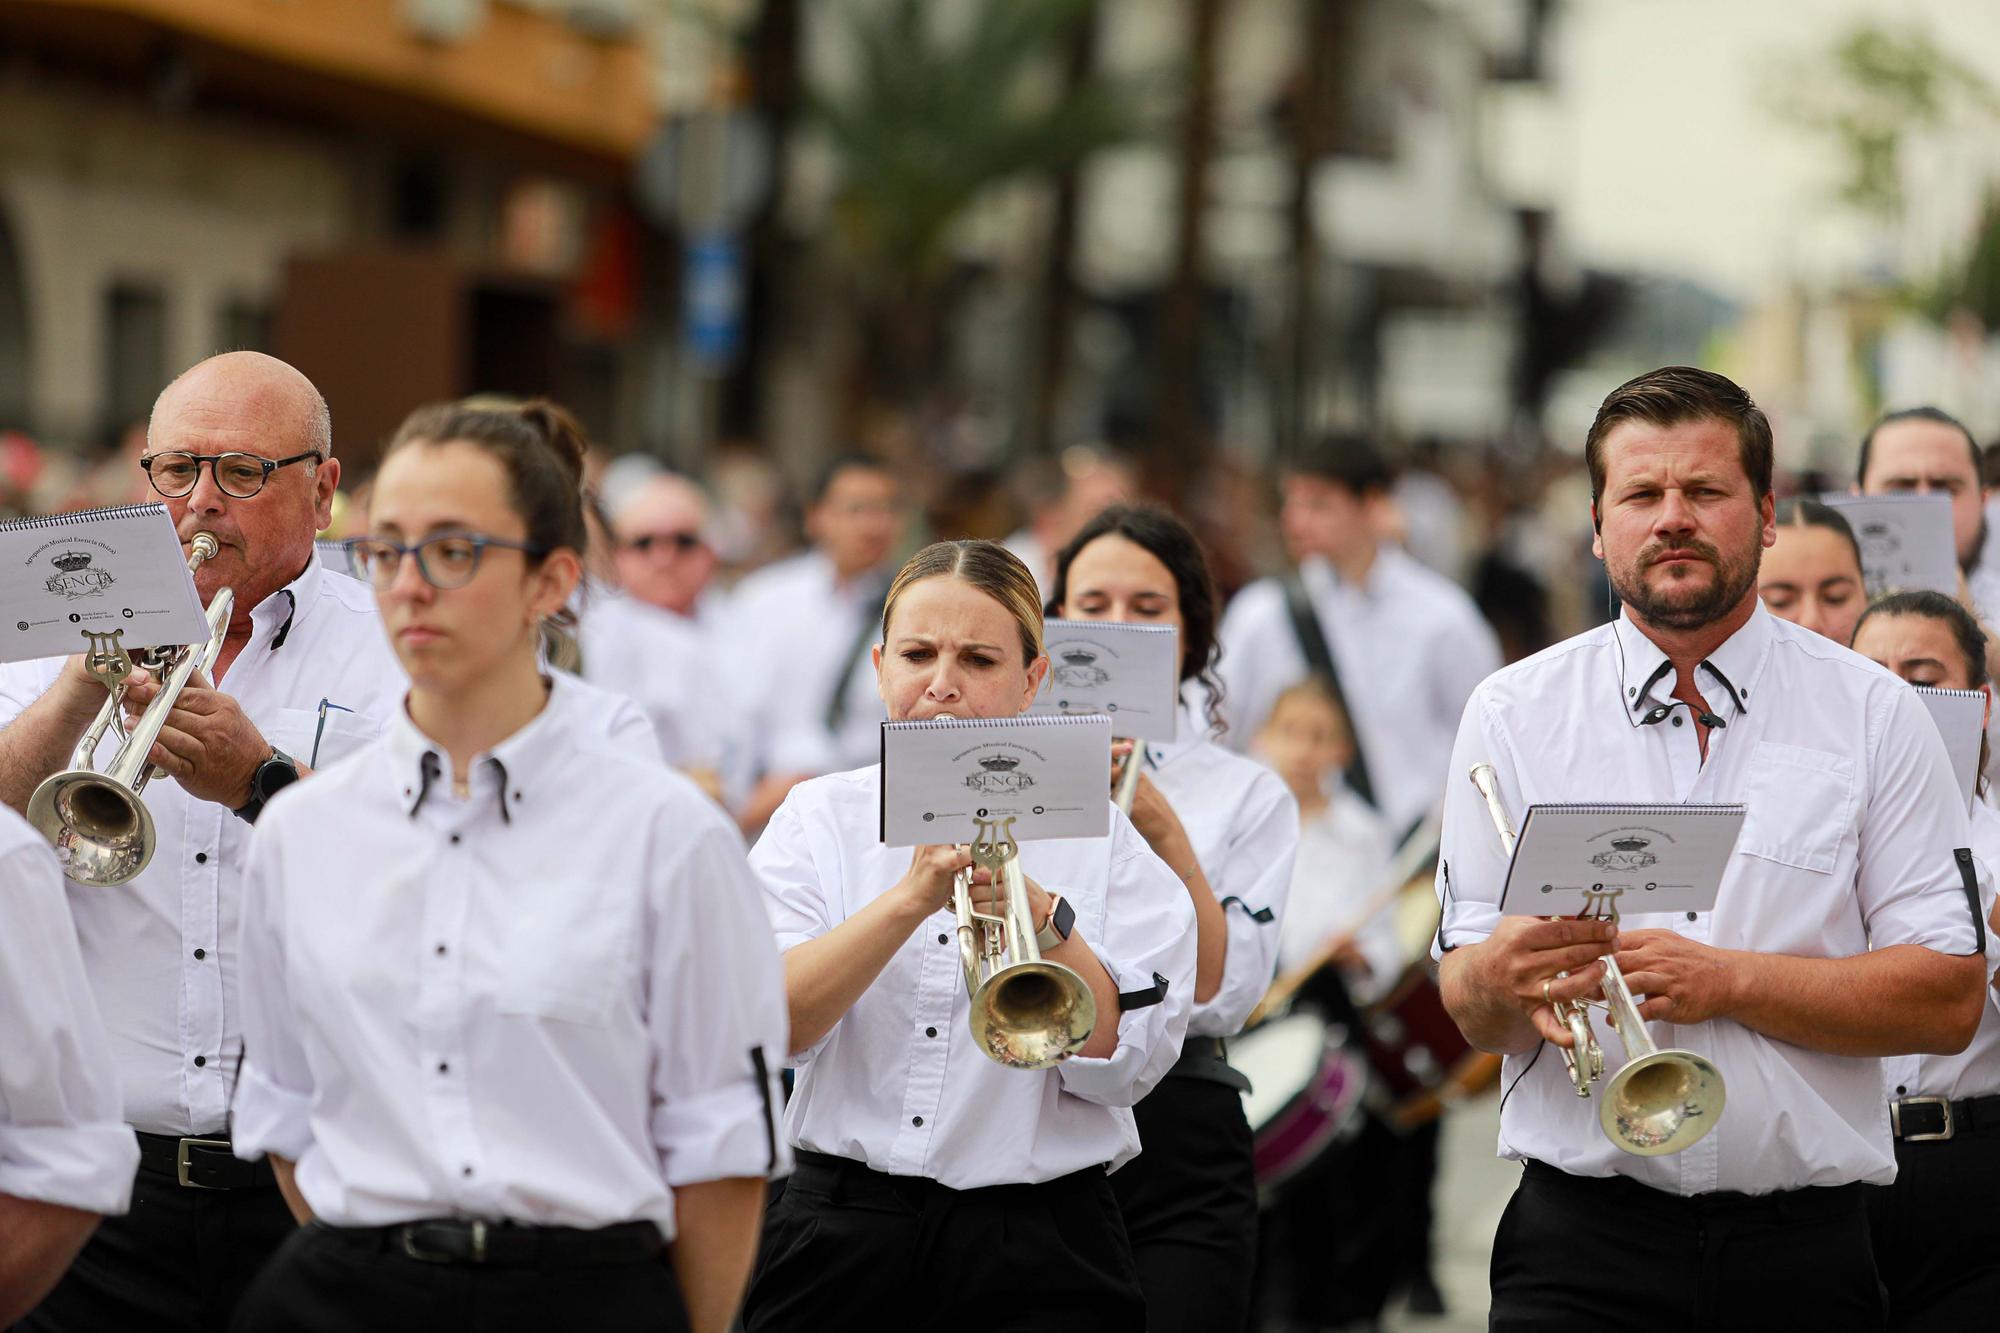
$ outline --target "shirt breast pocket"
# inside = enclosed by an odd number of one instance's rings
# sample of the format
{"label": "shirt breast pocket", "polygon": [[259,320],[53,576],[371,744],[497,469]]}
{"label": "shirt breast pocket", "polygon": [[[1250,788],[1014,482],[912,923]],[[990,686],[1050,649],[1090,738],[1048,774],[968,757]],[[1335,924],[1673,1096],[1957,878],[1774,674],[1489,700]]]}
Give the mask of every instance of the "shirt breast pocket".
{"label": "shirt breast pocket", "polygon": [[327,709],[323,724],[318,709],[284,708],[277,710],[265,732],[267,740],[303,765],[316,769],[322,769],[365,746],[379,735],[381,728],[374,720],[336,706]]}
{"label": "shirt breast pocket", "polygon": [[631,937],[626,921],[593,885],[536,880],[530,893],[516,896],[504,909],[511,917],[501,953],[495,1007],[502,1014],[603,1027],[612,1021],[621,989],[635,974],[629,962]]}
{"label": "shirt breast pocket", "polygon": [[1838,755],[1775,742],[1760,742],[1751,757],[1751,770],[1745,791],[1746,819],[1736,850],[1773,862],[1818,873],[1832,873],[1838,857],[1841,841],[1852,820],[1855,778],[1854,761]]}

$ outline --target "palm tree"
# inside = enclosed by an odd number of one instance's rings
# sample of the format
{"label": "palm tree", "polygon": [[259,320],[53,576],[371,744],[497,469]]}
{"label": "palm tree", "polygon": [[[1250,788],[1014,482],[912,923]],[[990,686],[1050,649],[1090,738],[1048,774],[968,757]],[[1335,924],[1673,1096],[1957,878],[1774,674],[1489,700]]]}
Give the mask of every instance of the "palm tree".
{"label": "palm tree", "polygon": [[[940,364],[943,284],[950,268],[948,246],[952,226],[992,187],[1015,179],[1063,172],[1099,149],[1130,138],[1138,129],[1137,103],[1131,88],[1099,78],[1073,84],[1041,78],[1062,57],[1076,28],[1094,18],[1095,0],[973,0],[962,6],[940,6],[921,0],[844,0],[847,38],[855,57],[853,76],[840,86],[809,86],[806,109],[837,155],[839,174],[832,219],[859,312],[863,351],[854,386],[865,396],[913,407],[934,381]],[[939,22],[939,11],[948,9],[952,23]]]}

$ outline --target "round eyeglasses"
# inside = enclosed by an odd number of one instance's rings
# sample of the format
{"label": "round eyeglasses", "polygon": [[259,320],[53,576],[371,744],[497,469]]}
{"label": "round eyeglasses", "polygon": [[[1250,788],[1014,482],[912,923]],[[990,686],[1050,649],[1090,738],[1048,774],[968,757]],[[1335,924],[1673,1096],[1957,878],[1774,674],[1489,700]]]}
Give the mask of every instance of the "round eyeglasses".
{"label": "round eyeglasses", "polygon": [[433,587],[445,591],[464,587],[476,574],[486,548],[497,547],[521,552],[530,557],[547,553],[545,547],[474,533],[443,533],[407,544],[376,535],[349,539],[344,543],[356,574],[379,590],[390,588],[398,576],[404,555],[414,556],[420,576]]}
{"label": "round eyeglasses", "polygon": [[140,457],[139,464],[147,473],[153,489],[164,497],[177,498],[190,494],[198,483],[201,465],[206,462],[219,489],[232,498],[247,499],[255,497],[263,488],[271,474],[280,468],[320,456],[317,451],[309,451],[276,460],[245,452],[227,452],[210,456],[178,451],[163,451]]}

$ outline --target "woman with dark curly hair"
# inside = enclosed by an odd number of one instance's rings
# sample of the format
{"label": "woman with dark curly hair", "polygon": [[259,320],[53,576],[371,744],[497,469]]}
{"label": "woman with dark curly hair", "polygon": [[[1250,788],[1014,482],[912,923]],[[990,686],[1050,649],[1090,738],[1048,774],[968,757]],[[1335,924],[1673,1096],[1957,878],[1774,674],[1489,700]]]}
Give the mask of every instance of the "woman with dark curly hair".
{"label": "woman with dark curly hair", "polygon": [[[1297,803],[1278,775],[1216,743],[1217,599],[1200,543],[1179,517],[1153,506],[1117,506],[1101,512],[1058,554],[1049,611],[1065,617],[1169,625],[1179,629],[1184,706],[1179,739],[1138,748],[1128,761],[1142,764],[1131,820],[1156,853],[1179,876],[1194,907],[1198,926],[1194,1008],[1181,1058],[1160,1085],[1135,1107],[1144,1153],[1112,1178],[1145,1290],[1150,1330],[1241,1330],[1247,1322],[1255,1257],[1257,1206],[1249,1130],[1240,1096],[1248,1081],[1227,1063],[1224,1039],[1238,1032],[1271,983],[1298,835]],[[1188,698],[1198,692],[1205,702],[1199,714]]]}

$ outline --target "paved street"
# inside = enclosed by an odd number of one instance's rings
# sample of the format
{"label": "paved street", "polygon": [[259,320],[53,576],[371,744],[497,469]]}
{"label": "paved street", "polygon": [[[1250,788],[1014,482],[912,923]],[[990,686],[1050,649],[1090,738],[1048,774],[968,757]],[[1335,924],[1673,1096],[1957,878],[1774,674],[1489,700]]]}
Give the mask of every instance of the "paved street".
{"label": "paved street", "polygon": [[1519,1167],[1494,1156],[1498,1122],[1498,1090],[1456,1109],[1447,1124],[1442,1145],[1441,1177],[1437,1201],[1437,1277],[1451,1311],[1445,1318],[1414,1317],[1393,1309],[1384,1326],[1393,1333],[1482,1333],[1486,1326],[1490,1244],[1503,1208],[1518,1178]]}

